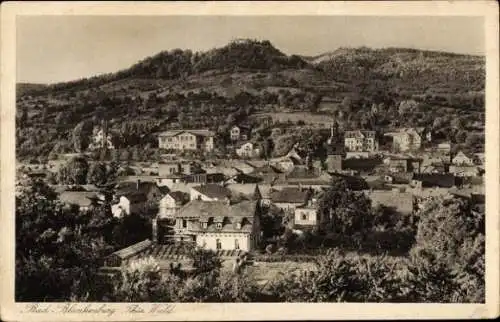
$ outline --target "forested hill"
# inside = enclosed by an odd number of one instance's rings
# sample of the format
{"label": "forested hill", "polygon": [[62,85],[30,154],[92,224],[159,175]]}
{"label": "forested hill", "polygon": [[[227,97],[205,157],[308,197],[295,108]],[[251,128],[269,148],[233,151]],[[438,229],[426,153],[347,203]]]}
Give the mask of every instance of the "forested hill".
{"label": "forested hill", "polygon": [[[242,121],[249,122],[253,114],[271,114],[289,111],[327,114],[326,120],[335,118],[346,127],[379,128],[394,126],[434,126],[446,135],[459,135],[458,143],[465,143],[465,136],[484,121],[485,57],[398,48],[377,49],[363,48],[343,48],[313,57],[284,54],[268,41],[236,40],[223,47],[203,52],[176,49],[161,52],[118,72],[70,82],[48,85],[17,84],[17,151],[19,156],[45,155],[73,151],[72,137],[75,127],[81,122],[94,123],[105,118],[109,121],[110,128],[121,138],[118,145],[124,148],[148,144],[152,146],[156,143],[154,132],[177,127],[205,127],[217,130]],[[374,104],[379,107],[379,116],[368,113]]]}

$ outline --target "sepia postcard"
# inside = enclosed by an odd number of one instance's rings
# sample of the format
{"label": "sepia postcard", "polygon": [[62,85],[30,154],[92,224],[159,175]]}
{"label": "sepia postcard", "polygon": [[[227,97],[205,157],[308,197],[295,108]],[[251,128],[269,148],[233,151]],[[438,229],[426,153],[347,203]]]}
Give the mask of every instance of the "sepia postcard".
{"label": "sepia postcard", "polygon": [[1,65],[0,208],[1,228],[0,319],[7,321],[173,321],[495,318],[499,316],[499,31],[497,1],[187,2],[13,2],[1,3]]}

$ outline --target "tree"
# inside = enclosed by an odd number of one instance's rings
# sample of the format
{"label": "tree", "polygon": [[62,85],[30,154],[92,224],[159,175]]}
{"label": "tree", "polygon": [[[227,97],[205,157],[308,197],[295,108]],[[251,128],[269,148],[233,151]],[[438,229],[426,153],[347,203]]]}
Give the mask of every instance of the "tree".
{"label": "tree", "polygon": [[88,146],[90,142],[90,138],[92,133],[93,126],[91,122],[86,121],[82,121],[76,125],[72,133],[72,141],[74,145],[75,150],[78,152],[83,152]]}
{"label": "tree", "polygon": [[19,125],[22,126],[26,125],[26,123],[28,119],[28,114],[27,109],[26,107],[23,107],[19,108],[20,115],[19,118]]}
{"label": "tree", "polygon": [[263,147],[265,158],[268,159],[270,158],[274,149],[274,141],[269,137],[264,141],[264,145]]}
{"label": "tree", "polygon": [[[484,274],[484,213],[473,211],[470,202],[458,198],[436,197],[423,202],[417,214],[419,220],[415,244],[411,253],[415,261],[427,267],[441,267],[441,274],[446,274],[453,284],[447,292],[449,301],[483,302],[485,285]],[[442,284],[436,285],[436,289],[442,288]],[[434,276],[428,279],[433,280]],[[431,296],[425,292],[426,296]]]}
{"label": "tree", "polygon": [[320,104],[322,100],[322,96],[314,93],[307,93],[305,97],[305,100],[310,112],[317,112],[319,105]]}
{"label": "tree", "polygon": [[101,185],[106,183],[107,181],[107,169],[105,164],[100,162],[96,162],[94,163],[93,163],[88,172],[87,181],[87,183],[92,184],[96,184]]}
{"label": "tree", "polygon": [[371,223],[369,219],[371,214],[371,202],[364,194],[355,192],[348,189],[347,183],[342,179],[338,180],[334,179],[319,201],[318,212],[325,222],[324,228],[330,231],[346,236],[351,236],[354,234],[363,234],[369,228],[371,228]]}
{"label": "tree", "polygon": [[66,164],[59,169],[58,176],[58,182],[65,184],[87,184],[87,177],[89,166],[87,160],[83,157],[74,157],[69,160]]}
{"label": "tree", "polygon": [[23,190],[17,198],[16,203],[16,277],[15,281],[16,300],[33,302],[50,301],[84,301],[92,299],[93,284],[102,257],[109,253],[110,249],[101,237],[90,233],[89,224],[90,216],[80,213],[74,208],[65,207],[57,201],[55,192],[42,182],[36,182]]}

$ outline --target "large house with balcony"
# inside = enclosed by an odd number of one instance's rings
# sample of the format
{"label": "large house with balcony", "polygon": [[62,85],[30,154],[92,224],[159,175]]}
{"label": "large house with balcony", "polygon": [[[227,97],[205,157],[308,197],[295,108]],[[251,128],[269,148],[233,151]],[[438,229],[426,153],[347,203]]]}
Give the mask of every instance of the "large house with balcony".
{"label": "large house with balcony", "polygon": [[214,132],[207,130],[179,130],[175,131],[169,131],[163,132],[159,134],[159,148],[168,150],[189,151],[202,150],[208,152],[214,150]]}
{"label": "large house with balcony", "polygon": [[373,152],[378,150],[378,143],[376,137],[376,131],[370,131],[356,130],[354,131],[346,131],[344,137],[344,142],[345,148],[347,152]]}
{"label": "large house with balcony", "polygon": [[209,202],[198,200],[192,200],[178,211],[175,216],[175,224],[173,228],[175,241],[190,242],[207,249],[216,250],[236,250],[249,251],[256,248],[260,240],[261,235],[257,201],[243,201],[237,204],[231,205],[223,201],[213,201]]}

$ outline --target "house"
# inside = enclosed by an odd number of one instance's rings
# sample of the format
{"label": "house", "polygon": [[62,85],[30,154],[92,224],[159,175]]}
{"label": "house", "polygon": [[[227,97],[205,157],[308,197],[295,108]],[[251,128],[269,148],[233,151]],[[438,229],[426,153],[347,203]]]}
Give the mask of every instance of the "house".
{"label": "house", "polygon": [[249,139],[250,137],[251,132],[251,128],[249,126],[243,125],[239,125],[241,126],[233,126],[230,130],[230,139],[233,141],[238,141],[240,140],[245,141]]}
{"label": "house", "polygon": [[468,154],[462,151],[459,151],[452,159],[452,163],[453,165],[462,166],[472,166],[475,164],[474,159],[475,159],[473,155]]}
{"label": "house", "polygon": [[106,257],[105,262],[106,267],[117,267],[121,266],[126,263],[126,261],[147,250],[151,248],[153,245],[152,241],[148,239],[137,243],[115,252]]}
{"label": "house", "polygon": [[444,164],[440,163],[433,163],[435,164],[431,164],[423,165],[421,166],[420,173],[425,173],[429,174],[436,173],[444,173],[446,172],[446,168]]}
{"label": "house", "polygon": [[246,174],[241,172],[232,177],[228,180],[225,182],[228,183],[249,184],[252,183],[258,183],[262,182],[262,179],[258,177]]}
{"label": "house", "polygon": [[157,177],[156,181],[159,187],[160,186],[170,186],[174,184],[183,182],[185,177],[185,175],[179,174],[169,174],[171,175],[166,175],[162,177]]}
{"label": "house", "polygon": [[123,195],[144,194],[147,200],[154,202],[159,201],[163,197],[163,193],[158,185],[154,182],[145,182],[140,180],[136,180],[135,182],[129,181],[131,182],[122,182],[118,183],[115,187],[115,197],[119,197]]}
{"label": "house", "polygon": [[356,158],[342,160],[342,170],[350,170],[361,173],[366,173],[368,174],[374,172],[377,167],[383,163],[382,158],[373,157],[371,158],[366,158],[354,159]]}
{"label": "house", "polygon": [[165,188],[160,188],[155,182],[142,182],[140,179],[135,182],[121,182],[115,186],[115,192],[113,197],[113,201],[111,206],[113,215],[119,218],[132,213],[136,213],[142,210],[147,205],[151,203],[155,204],[159,202],[165,193]]}
{"label": "house", "polygon": [[236,153],[239,157],[246,158],[252,158],[260,156],[261,152],[261,150],[255,145],[251,142],[245,142],[247,143],[243,143],[240,147],[236,149]]}
{"label": "house", "polygon": [[448,172],[455,175],[457,177],[476,177],[481,175],[481,171],[479,167],[474,165],[473,166],[463,165],[462,166],[458,165],[450,165],[449,168]]}
{"label": "house", "polygon": [[88,210],[104,201],[104,196],[96,192],[86,191],[64,191],[59,194],[59,200],[63,203],[69,206],[74,205],[78,206],[80,211],[88,211]]}
{"label": "house", "polygon": [[404,157],[390,157],[384,160],[384,161],[390,173],[407,172],[419,172],[420,168],[420,160]]}
{"label": "house", "polygon": [[327,157],[325,163],[327,172],[338,172],[342,171],[342,161],[345,155],[344,147],[335,144],[331,144],[332,141],[328,141],[330,142],[327,147]]}
{"label": "house", "polygon": [[106,146],[107,149],[115,149],[114,145],[112,141],[112,136],[107,130],[107,126],[104,126],[100,128],[99,127],[95,127],[94,126],[92,135],[90,145],[89,143],[88,149],[92,151],[97,150]]}
{"label": "house", "polygon": [[451,144],[448,142],[442,142],[444,143],[439,143],[436,148],[436,151],[443,153],[450,153],[451,151]]}
{"label": "house", "polygon": [[190,191],[190,200],[215,201],[223,201],[229,203],[232,193],[229,189],[221,185],[217,184],[203,184],[199,186],[192,187]]}
{"label": "house", "polygon": [[237,204],[231,205],[225,202],[221,201],[206,202],[201,200],[192,200],[180,209],[175,216],[174,238],[179,241],[196,243],[198,246],[216,251],[221,250],[238,250],[249,251],[256,248],[260,240],[261,235],[257,201],[243,201]]}
{"label": "house", "polygon": [[375,131],[368,131],[356,130],[354,131],[346,131],[344,135],[344,142],[345,148],[347,152],[373,152],[378,150],[378,142],[376,139],[376,135]]}
{"label": "house", "polygon": [[226,180],[226,176],[222,173],[200,173],[194,174],[187,175],[184,176],[183,180],[187,183],[205,184],[222,183]]}
{"label": "house", "polygon": [[191,172],[191,164],[187,162],[177,161],[163,161],[158,163],[158,175],[161,177],[174,174],[190,174]]}
{"label": "house", "polygon": [[230,139],[233,141],[238,141],[240,138],[240,133],[241,131],[239,127],[237,126],[233,126],[230,130]]}
{"label": "house", "polygon": [[271,192],[270,198],[272,203],[282,210],[290,211],[294,211],[296,207],[303,205],[307,203],[308,199],[311,195],[311,191],[307,189],[303,189],[291,187],[286,187],[281,190]]}
{"label": "house", "polygon": [[457,182],[455,176],[452,174],[435,174],[421,173],[419,174],[415,173],[412,178],[411,185],[416,188],[429,188],[433,187],[444,188],[451,188],[455,186]]}
{"label": "house", "polygon": [[211,131],[207,130],[180,130],[178,131],[169,131],[163,132],[159,134],[159,148],[164,149],[176,150],[183,151],[188,150],[192,151],[199,150],[210,152],[214,149],[214,138],[215,134]]}
{"label": "house", "polygon": [[173,218],[179,209],[186,203],[190,200],[190,195],[180,191],[171,191],[164,196],[160,201],[159,206],[159,211],[158,216],[161,218]]}
{"label": "house", "polygon": [[317,196],[311,196],[307,202],[302,205],[295,208],[294,213],[294,228],[310,228],[319,226],[323,221],[319,212],[318,213],[317,200],[318,200]]}
{"label": "house", "polygon": [[393,132],[386,133],[385,136],[391,136],[393,139],[393,147],[394,151],[400,152],[420,150],[422,143],[422,137],[419,133],[415,128],[402,128],[397,131]]}
{"label": "house", "polygon": [[148,201],[147,195],[142,192],[129,192],[119,196],[119,197],[115,199],[111,206],[111,210],[114,217],[121,218],[128,215],[139,212],[143,210]]}
{"label": "house", "polygon": [[425,127],[416,127],[415,129],[422,139],[428,142],[432,142],[432,131],[429,129]]}

